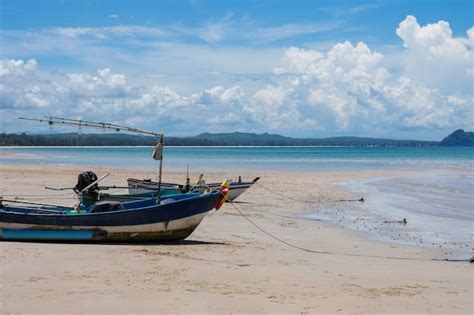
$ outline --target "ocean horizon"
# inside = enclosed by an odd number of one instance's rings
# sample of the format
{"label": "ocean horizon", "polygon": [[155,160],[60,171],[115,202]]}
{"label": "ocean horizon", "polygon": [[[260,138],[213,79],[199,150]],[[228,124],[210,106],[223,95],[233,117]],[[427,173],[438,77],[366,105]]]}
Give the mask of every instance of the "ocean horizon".
{"label": "ocean horizon", "polygon": [[[168,171],[185,171],[188,165],[191,171],[198,172],[248,171],[273,172],[321,172],[387,170],[414,168],[460,167],[472,169],[474,158],[474,148],[470,147],[345,147],[295,146],[218,146],[194,146],[190,147],[174,146],[165,146],[164,151],[164,168]],[[145,170],[156,167],[156,161],[151,158],[153,147],[149,146],[128,146],[124,147],[116,146],[86,146],[82,147],[0,147],[0,163],[13,164],[79,165],[90,166],[105,166]]]}

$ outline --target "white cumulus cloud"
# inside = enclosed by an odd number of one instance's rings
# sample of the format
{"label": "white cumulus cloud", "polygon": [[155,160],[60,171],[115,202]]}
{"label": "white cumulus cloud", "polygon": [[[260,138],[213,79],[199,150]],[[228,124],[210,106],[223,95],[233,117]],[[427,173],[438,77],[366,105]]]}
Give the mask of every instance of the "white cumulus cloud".
{"label": "white cumulus cloud", "polygon": [[110,68],[97,70],[97,75],[93,76],[86,73],[74,74],[69,74],[68,79],[67,86],[72,94],[82,97],[86,96],[95,97],[107,96],[112,97],[123,97],[128,95],[132,91],[132,87],[128,83],[124,74],[112,74]]}
{"label": "white cumulus cloud", "polygon": [[465,92],[472,91],[474,76],[473,70],[474,54],[472,47],[474,32],[472,26],[467,32],[467,38],[455,38],[449,23],[445,21],[439,21],[436,23],[420,26],[415,16],[407,16],[399,25],[395,33],[403,40],[403,46],[406,48],[404,52],[404,68],[406,72],[412,79],[417,80],[430,87],[447,91],[453,91],[455,90]]}

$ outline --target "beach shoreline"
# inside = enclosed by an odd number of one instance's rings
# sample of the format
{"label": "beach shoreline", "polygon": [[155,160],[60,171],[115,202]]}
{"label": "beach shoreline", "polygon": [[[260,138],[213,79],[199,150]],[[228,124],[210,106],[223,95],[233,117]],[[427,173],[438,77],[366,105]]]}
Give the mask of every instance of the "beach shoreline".
{"label": "beach shoreline", "polygon": [[[299,215],[314,212],[318,207],[346,211],[350,203],[334,203],[334,200],[359,198],[359,194],[345,190],[333,183],[357,179],[414,173],[389,170],[368,172],[312,173],[289,173],[265,172],[260,182],[242,195],[234,206],[262,228],[288,243],[318,252],[310,252],[289,247],[270,238],[249,224],[229,203],[219,211],[212,212],[186,241],[178,244],[68,244],[13,242],[0,242],[2,268],[1,273],[0,311],[5,312],[60,312],[66,309],[88,313],[129,312],[135,313],[222,312],[231,309],[235,312],[286,312],[365,313],[370,312],[425,313],[472,313],[473,275],[472,264],[436,261],[431,259],[444,257],[424,247],[385,243],[367,239],[357,232],[315,220],[299,219]],[[5,195],[26,191],[31,195],[48,195],[50,200],[70,205],[72,193],[65,193],[56,199],[43,186],[72,187],[83,167],[36,165],[1,165],[1,192]],[[149,172],[125,169],[100,167],[92,169],[99,175],[111,172],[105,183],[114,184],[123,183],[127,177],[153,178]],[[250,179],[262,174],[253,173],[219,173],[205,174],[206,181],[220,181],[227,177]],[[185,182],[185,172],[166,172],[163,181]],[[292,198],[298,200],[319,200],[317,204],[300,202],[285,198],[289,192]],[[191,173],[191,180],[197,178],[198,173]],[[20,303],[27,298],[32,302],[27,304]]]}

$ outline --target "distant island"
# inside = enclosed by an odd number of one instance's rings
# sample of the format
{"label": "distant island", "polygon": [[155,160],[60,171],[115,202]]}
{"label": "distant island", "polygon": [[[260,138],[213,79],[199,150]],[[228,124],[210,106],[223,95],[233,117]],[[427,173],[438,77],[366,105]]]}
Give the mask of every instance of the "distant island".
{"label": "distant island", "polygon": [[[440,146],[474,146],[474,132],[469,132],[459,129],[440,141],[400,140],[360,137],[302,138],[295,138],[274,134],[261,134],[237,132],[231,133],[203,133],[199,135],[190,137],[165,137],[165,144],[171,146],[350,146],[365,147],[369,146],[388,147],[417,147]],[[35,135],[21,134],[11,134],[1,133],[0,138],[0,146],[150,146],[156,144],[156,138],[148,136],[141,136],[125,134],[84,134],[72,133]]]}
{"label": "distant island", "polygon": [[448,136],[441,141],[439,145],[442,146],[474,146],[474,132],[467,132],[461,129],[458,129]]}

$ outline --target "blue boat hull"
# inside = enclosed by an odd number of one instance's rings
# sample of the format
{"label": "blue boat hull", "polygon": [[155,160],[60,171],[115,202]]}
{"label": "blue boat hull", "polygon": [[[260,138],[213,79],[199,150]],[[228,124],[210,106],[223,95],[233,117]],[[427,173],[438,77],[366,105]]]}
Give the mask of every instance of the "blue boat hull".
{"label": "blue boat hull", "polygon": [[220,192],[204,195],[194,196],[157,206],[152,199],[138,202],[123,203],[128,209],[97,213],[71,214],[70,210],[68,214],[37,213],[39,211],[29,211],[27,207],[13,207],[7,206],[0,210],[0,238],[4,240],[57,240],[66,241],[70,240],[109,241],[171,241],[184,239],[192,233],[209,211],[213,209],[220,197]]}

